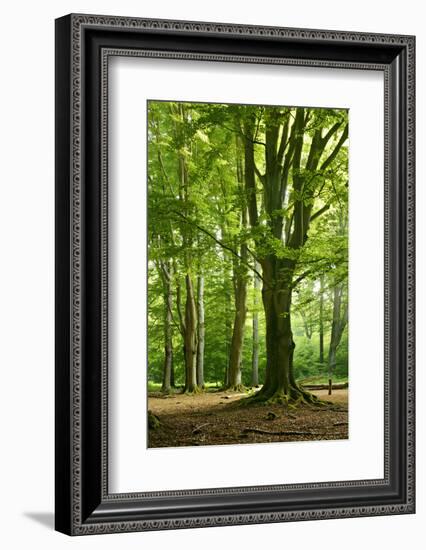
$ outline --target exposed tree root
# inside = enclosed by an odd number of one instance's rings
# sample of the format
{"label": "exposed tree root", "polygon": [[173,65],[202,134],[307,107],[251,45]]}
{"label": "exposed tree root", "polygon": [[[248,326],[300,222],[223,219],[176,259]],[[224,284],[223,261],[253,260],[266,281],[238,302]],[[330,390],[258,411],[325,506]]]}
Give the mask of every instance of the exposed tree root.
{"label": "exposed tree root", "polygon": [[158,417],[150,410],[148,410],[148,425],[149,429],[157,429],[160,427],[161,423]]}
{"label": "exposed tree root", "polygon": [[182,393],[186,395],[193,395],[202,393],[203,390],[198,386],[193,386],[190,388],[184,388],[183,392]]}
{"label": "exposed tree root", "polygon": [[255,433],[265,435],[324,435],[324,432],[306,431],[294,431],[290,430],[282,431],[271,431],[253,428],[246,428],[242,430],[242,433]]}
{"label": "exposed tree root", "polygon": [[231,392],[236,392],[241,393],[246,392],[249,390],[242,384],[238,384],[236,385],[229,386],[225,388],[224,387],[224,391]]}
{"label": "exposed tree root", "polygon": [[303,401],[307,402],[309,404],[316,406],[320,406],[333,405],[333,403],[329,401],[323,400],[322,400],[312,393],[308,391],[298,384],[294,390],[292,387],[292,391],[297,391],[295,392],[301,394]]}
{"label": "exposed tree root", "polygon": [[194,428],[192,432],[193,435],[199,434],[201,433],[201,429],[206,426],[210,425],[210,422],[206,422]]}
{"label": "exposed tree root", "polygon": [[303,387],[296,385],[298,386],[291,386],[287,393],[283,390],[280,389],[272,392],[264,389],[264,387],[253,395],[243,399],[241,404],[244,405],[260,404],[269,405],[278,404],[290,409],[294,409],[302,405],[306,405],[318,407],[322,407],[332,405],[332,403],[327,401],[323,401],[313,394],[307,391]]}

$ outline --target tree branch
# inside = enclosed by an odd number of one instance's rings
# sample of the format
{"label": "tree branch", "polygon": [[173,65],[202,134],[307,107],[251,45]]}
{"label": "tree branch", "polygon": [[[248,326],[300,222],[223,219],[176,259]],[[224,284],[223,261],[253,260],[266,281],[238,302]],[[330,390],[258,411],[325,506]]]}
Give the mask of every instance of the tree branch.
{"label": "tree branch", "polygon": [[322,164],[320,169],[325,170],[333,161],[337,155],[344,143],[348,137],[348,125],[346,125],[338,142],[332,153],[329,156]]}
{"label": "tree branch", "polygon": [[341,121],[334,124],[321,140],[324,146],[324,147],[332,136],[338,129],[341,125],[342,123]]}
{"label": "tree branch", "polygon": [[[247,262],[231,247],[227,245],[218,239],[211,233],[206,229],[199,225],[195,222],[188,219],[185,215],[180,212],[174,211],[170,211],[174,214],[180,217],[186,223],[195,227],[202,232],[208,236],[224,249],[230,252],[252,271],[263,281],[264,280],[262,276],[257,269]],[[258,261],[257,257],[254,254],[247,246],[247,250],[254,259]]]}
{"label": "tree branch", "polygon": [[[166,293],[167,291],[171,293],[171,274],[164,261],[158,260],[154,260],[154,264],[156,265],[157,269],[163,284],[163,292]],[[173,311],[168,300],[165,300],[167,306],[166,306],[171,316],[172,321],[183,337],[183,333],[181,324],[177,323],[174,316]]]}
{"label": "tree branch", "polygon": [[288,138],[289,122],[289,116],[287,116],[287,119],[284,124],[282,131],[281,139],[277,155],[277,161],[280,165],[281,164],[284,154],[285,150],[290,142],[290,138]]}
{"label": "tree branch", "polygon": [[265,179],[265,175],[264,174],[262,175],[260,171],[256,165],[255,163],[254,166],[254,170],[256,174],[263,185]]}
{"label": "tree branch", "polygon": [[311,215],[310,219],[310,223],[311,222],[315,219],[320,216],[330,208],[330,204],[327,204],[321,208]]}
{"label": "tree branch", "polygon": [[298,277],[298,278],[294,280],[291,286],[292,290],[293,289],[304,279],[314,271],[312,270],[307,270]]}

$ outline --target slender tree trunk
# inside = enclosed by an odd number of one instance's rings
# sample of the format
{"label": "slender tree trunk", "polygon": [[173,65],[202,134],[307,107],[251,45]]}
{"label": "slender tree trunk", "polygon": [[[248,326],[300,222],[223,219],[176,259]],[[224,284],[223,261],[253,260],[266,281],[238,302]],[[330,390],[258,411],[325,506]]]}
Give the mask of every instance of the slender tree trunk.
{"label": "slender tree trunk", "polygon": [[323,290],[324,292],[323,285],[323,278],[321,275],[320,280],[320,292],[319,315],[319,360],[320,364],[324,364],[324,330],[323,317],[324,301]]}
{"label": "slender tree trunk", "polygon": [[197,364],[196,368],[197,372],[197,386],[200,388],[204,388],[204,359],[205,337],[204,302],[204,277],[200,274],[197,279],[197,300],[198,322],[198,334],[197,357]]}
{"label": "slender tree trunk", "polygon": [[172,312],[173,302],[170,278],[165,276],[164,308],[164,344],[165,352],[163,372],[162,389],[163,392],[170,392],[171,388],[174,384],[174,379],[172,382],[173,362],[173,350],[172,337],[173,333],[172,326]]}
{"label": "slender tree trunk", "polygon": [[185,367],[186,371],[184,392],[193,392],[198,390],[197,384],[196,367],[197,341],[197,312],[193,286],[191,277],[188,273],[185,278],[186,290],[185,317],[184,349],[185,357]]}
{"label": "slender tree trunk", "polygon": [[[230,307],[232,299],[231,286],[231,279],[230,274],[227,268],[229,258],[223,250],[223,282],[224,314],[224,352],[225,358],[223,374],[223,386],[224,388],[228,387],[229,379],[229,362],[232,331],[232,318],[231,307]],[[222,225],[221,232],[222,241],[226,242],[227,236],[226,228]]]}
{"label": "slender tree trunk", "polygon": [[172,361],[171,367],[170,382],[171,388],[175,388],[176,386],[175,376],[175,372],[174,361]]}
{"label": "slender tree trunk", "polygon": [[337,349],[340,343],[343,332],[347,323],[347,305],[345,305],[343,312],[341,311],[342,305],[343,285],[341,284],[335,286],[333,296],[333,315],[331,335],[328,358],[328,384],[329,388],[328,393],[330,396],[332,392],[332,380],[333,374],[336,364],[336,357]]}
{"label": "slender tree trunk", "polygon": [[232,333],[232,329],[231,314],[229,305],[231,302],[231,293],[225,288],[225,301],[226,299],[225,308],[225,339],[224,343],[225,347],[225,360],[223,380],[224,386],[225,388],[228,387],[229,381],[229,361],[231,345]]}
{"label": "slender tree trunk", "polygon": [[305,334],[308,339],[310,340],[312,336],[312,327],[308,319],[303,311],[301,311],[300,314],[301,315],[304,327]]}
{"label": "slender tree trunk", "polygon": [[[254,286],[253,312],[252,335],[252,377],[251,382],[252,386],[259,386],[259,375],[258,371],[259,365],[259,324],[258,301],[258,292],[260,288],[260,281],[258,276],[254,273]],[[259,269],[259,265],[256,262],[256,269]]]}
{"label": "slender tree trunk", "polygon": [[[197,354],[197,308],[194,293],[194,288],[191,276],[192,270],[192,257],[191,250],[193,243],[193,237],[192,228],[185,224],[182,228],[182,236],[184,256],[186,297],[184,321],[180,315],[181,328],[184,344],[185,370],[185,382],[184,391],[190,393],[198,391],[197,380],[196,360]],[[187,160],[184,154],[179,149],[178,162],[179,192],[179,198],[184,215],[188,216],[191,209],[189,173],[188,170]],[[180,147],[190,147],[190,143],[187,138],[186,131],[187,125],[189,118],[187,109],[182,103],[178,103],[172,108],[172,113],[179,118],[179,122],[175,124],[176,134],[176,140]]]}
{"label": "slender tree trunk", "polygon": [[[241,372],[243,352],[245,325],[247,310],[247,261],[248,251],[247,244],[243,242],[240,248],[240,259],[234,261],[234,292],[235,312],[229,360],[228,389],[237,390],[242,390],[242,376]],[[236,134],[235,146],[236,156],[237,179],[239,190],[242,191],[244,187],[244,178],[242,158],[242,142],[239,134]],[[245,201],[243,201],[241,213],[241,229],[247,228],[247,211]]]}
{"label": "slender tree trunk", "polygon": [[331,395],[332,391],[332,377],[333,371],[335,367],[336,361],[337,337],[340,320],[341,292],[340,286],[335,286],[333,296],[333,315],[332,326],[329,350],[328,359],[328,383],[329,387],[328,394]]}
{"label": "slender tree trunk", "polygon": [[235,313],[233,330],[231,342],[229,365],[229,370],[228,389],[240,390],[242,383],[241,376],[241,369],[243,349],[245,323],[246,319],[247,307],[246,303],[247,297],[247,284],[245,274],[237,274],[235,286]]}

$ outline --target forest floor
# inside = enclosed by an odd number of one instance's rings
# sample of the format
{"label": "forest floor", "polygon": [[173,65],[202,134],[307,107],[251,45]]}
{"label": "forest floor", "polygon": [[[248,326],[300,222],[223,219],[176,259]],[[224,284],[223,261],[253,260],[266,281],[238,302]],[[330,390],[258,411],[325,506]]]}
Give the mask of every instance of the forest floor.
{"label": "forest floor", "polygon": [[220,391],[210,391],[192,395],[177,393],[165,396],[158,392],[148,394],[148,408],[158,419],[160,423],[155,429],[149,429],[149,447],[170,447],[294,441],[327,440],[348,439],[348,389],[334,390],[330,397],[327,390],[311,391],[321,399],[333,403],[321,407],[301,406],[290,410],[281,405],[261,405],[241,406],[238,402],[249,394]]}

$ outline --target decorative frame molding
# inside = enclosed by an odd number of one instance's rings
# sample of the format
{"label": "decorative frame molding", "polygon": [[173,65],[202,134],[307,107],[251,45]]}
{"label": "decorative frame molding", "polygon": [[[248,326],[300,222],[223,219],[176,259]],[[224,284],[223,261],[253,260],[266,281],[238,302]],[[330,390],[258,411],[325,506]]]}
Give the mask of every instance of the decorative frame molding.
{"label": "decorative frame molding", "polygon": [[[353,33],[330,31],[84,15],[70,15],[56,20],[56,441],[56,529],[73,535],[318,519],[414,513],[414,235],[415,38],[411,36]],[[108,354],[107,349],[108,290],[107,217],[108,173],[107,131],[108,117],[108,58],[115,55],[255,63],[264,63],[383,71],[385,79],[385,192],[385,412],[384,479],[371,480],[144,493],[108,494],[107,457]],[[177,497],[186,499],[187,506],[177,509],[173,502]]]}

